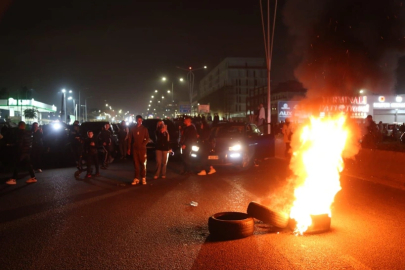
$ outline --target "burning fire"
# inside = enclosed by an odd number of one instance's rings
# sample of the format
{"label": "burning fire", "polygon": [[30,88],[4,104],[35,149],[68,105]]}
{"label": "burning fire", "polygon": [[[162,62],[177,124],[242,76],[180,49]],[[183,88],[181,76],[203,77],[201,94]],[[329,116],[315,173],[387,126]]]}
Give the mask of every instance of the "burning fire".
{"label": "burning fire", "polygon": [[291,209],[290,218],[297,222],[295,233],[302,234],[311,226],[312,222],[311,215],[328,214],[331,218],[331,212],[330,208],[338,191],[341,189],[340,182],[340,173],[343,169],[343,164],[342,153],[345,148],[349,133],[346,125],[345,127],[346,119],[343,115],[335,118],[311,118],[309,125],[303,127],[302,131],[298,134],[300,138],[294,138],[295,140],[299,139],[299,144],[293,144],[293,155],[290,166],[293,170],[297,178],[296,187],[294,192],[295,200]]}

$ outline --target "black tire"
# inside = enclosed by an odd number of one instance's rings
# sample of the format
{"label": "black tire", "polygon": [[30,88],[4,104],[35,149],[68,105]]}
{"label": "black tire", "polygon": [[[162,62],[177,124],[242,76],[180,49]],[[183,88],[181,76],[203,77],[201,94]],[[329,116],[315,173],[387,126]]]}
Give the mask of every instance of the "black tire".
{"label": "black tire", "polygon": [[[312,223],[308,228],[303,234],[314,234],[329,231],[331,226],[331,219],[328,214],[322,214],[318,215],[311,215]],[[289,228],[294,231],[296,227],[297,222],[293,219],[290,219],[289,224]]]}
{"label": "black tire", "polygon": [[288,214],[281,212],[277,212],[273,211],[267,207],[259,204],[255,202],[250,202],[248,206],[247,211],[248,215],[262,221],[275,227],[283,229],[287,227],[289,222],[289,218]]}
{"label": "black tire", "polygon": [[208,227],[211,237],[222,240],[228,240],[244,238],[252,235],[254,231],[254,220],[245,213],[237,212],[223,212],[212,215],[208,220]]}

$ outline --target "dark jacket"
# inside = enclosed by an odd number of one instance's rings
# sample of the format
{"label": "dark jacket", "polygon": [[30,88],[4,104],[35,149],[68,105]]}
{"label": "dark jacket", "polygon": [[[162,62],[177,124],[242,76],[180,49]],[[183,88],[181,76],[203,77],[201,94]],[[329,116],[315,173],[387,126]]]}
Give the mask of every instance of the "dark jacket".
{"label": "dark jacket", "polygon": [[118,139],[120,142],[124,142],[126,137],[127,137],[128,134],[127,127],[123,127],[121,124],[119,127],[118,135]]}
{"label": "dark jacket", "polygon": [[203,129],[200,129],[199,136],[199,141],[203,142],[208,141],[210,134],[210,127],[207,125],[205,125]]}
{"label": "dark jacket", "polygon": [[33,131],[32,136],[33,134],[33,142],[32,147],[34,147],[39,148],[43,146],[43,135],[42,133],[38,128],[37,131]]}
{"label": "dark jacket", "polygon": [[162,133],[160,130],[157,130],[156,133],[156,140],[155,149],[157,150],[164,151],[168,151],[171,149],[170,144],[170,137],[168,132],[166,131]]}
{"label": "dark jacket", "polygon": [[190,126],[184,128],[184,129],[183,133],[181,137],[180,144],[181,146],[185,145],[187,150],[191,150],[191,146],[196,143],[197,139],[197,133],[196,129],[194,125],[190,125]]}
{"label": "dark jacket", "polygon": [[73,128],[72,128],[69,134],[69,140],[72,146],[73,147],[77,147],[81,145],[82,140],[80,130],[76,130]]}
{"label": "dark jacket", "polygon": [[131,129],[128,136],[128,149],[139,150],[145,150],[146,152],[146,146],[149,141],[149,136],[148,129],[144,126],[142,125],[138,127],[137,125],[136,125],[131,128]]}
{"label": "dark jacket", "polygon": [[[87,137],[85,140],[84,144],[85,150],[86,153],[89,154],[93,155],[97,154],[98,148],[98,140],[97,138],[93,136],[92,138]],[[94,142],[94,146],[91,145],[92,142]]]}
{"label": "dark jacket", "polygon": [[18,155],[25,154],[30,154],[31,152],[33,140],[33,137],[31,131],[19,129],[16,134],[16,145],[15,143],[16,152]]}
{"label": "dark jacket", "polygon": [[101,144],[106,143],[106,145],[110,145],[112,141],[111,137],[111,132],[108,130],[103,129],[99,134],[98,137]]}

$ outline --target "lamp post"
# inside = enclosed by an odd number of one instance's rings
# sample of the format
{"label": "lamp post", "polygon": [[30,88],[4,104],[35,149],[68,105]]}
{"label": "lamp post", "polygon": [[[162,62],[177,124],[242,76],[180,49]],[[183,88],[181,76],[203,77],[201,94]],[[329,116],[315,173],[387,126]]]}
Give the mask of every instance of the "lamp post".
{"label": "lamp post", "polygon": [[64,111],[63,115],[64,113],[64,120],[65,124],[67,120],[66,109],[66,90],[64,89],[60,90],[62,91],[63,97],[62,106]]}
{"label": "lamp post", "polygon": [[69,98],[68,96],[68,100],[72,100],[73,102],[73,113],[75,117],[75,122],[77,119],[77,112],[75,100],[71,95]]}
{"label": "lamp post", "polygon": [[187,76],[187,78],[189,86],[189,95],[190,111],[190,115],[192,111],[192,100],[194,92],[194,77],[195,79],[194,72],[192,71],[196,71],[202,69],[207,69],[207,66],[205,66],[198,68],[194,69],[190,66],[188,69],[180,68],[182,67],[177,67],[177,68],[188,71]]}
{"label": "lamp post", "polygon": [[[174,84],[172,80],[171,82],[171,88],[172,102],[174,102],[174,89],[173,84]],[[162,81],[167,81],[167,78],[166,77],[162,77]],[[183,78],[180,78],[179,81],[182,82],[184,81]]]}
{"label": "lamp post", "polygon": [[92,98],[92,96],[88,96],[90,97],[86,97],[85,100],[85,115],[86,123],[88,120],[88,116],[87,118],[88,114],[87,103],[87,99]]}

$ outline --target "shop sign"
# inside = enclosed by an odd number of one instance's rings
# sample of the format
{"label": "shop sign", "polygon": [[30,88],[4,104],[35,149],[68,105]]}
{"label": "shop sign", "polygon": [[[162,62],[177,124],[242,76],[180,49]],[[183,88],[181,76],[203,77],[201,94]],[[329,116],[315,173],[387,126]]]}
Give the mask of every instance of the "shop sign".
{"label": "shop sign", "polygon": [[326,104],[351,104],[356,105],[367,104],[367,96],[334,96],[332,97],[324,97],[323,99],[323,103]]}
{"label": "shop sign", "polygon": [[379,102],[377,103],[373,103],[373,108],[378,109],[388,109],[395,108],[393,109],[400,108],[405,108],[405,103],[393,103],[383,102]]}
{"label": "shop sign", "polygon": [[285,121],[285,119],[293,116],[298,107],[298,102],[296,101],[278,101],[278,121]]}

